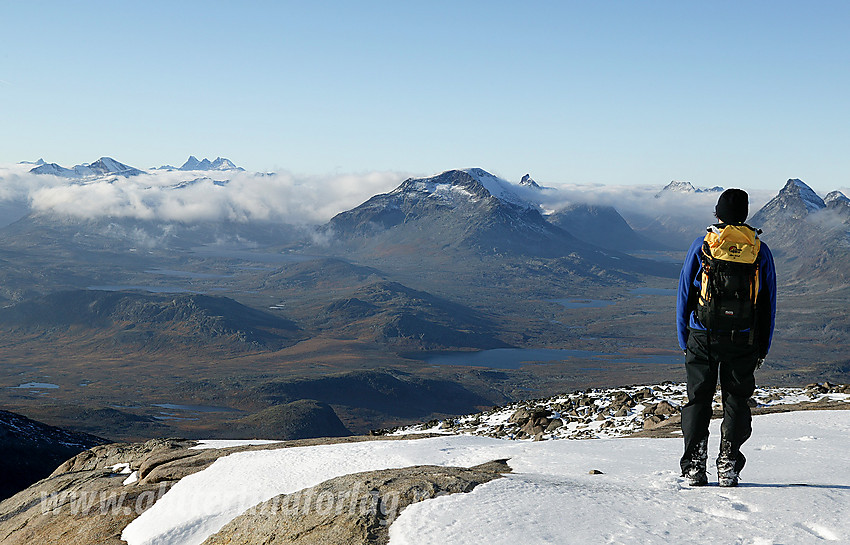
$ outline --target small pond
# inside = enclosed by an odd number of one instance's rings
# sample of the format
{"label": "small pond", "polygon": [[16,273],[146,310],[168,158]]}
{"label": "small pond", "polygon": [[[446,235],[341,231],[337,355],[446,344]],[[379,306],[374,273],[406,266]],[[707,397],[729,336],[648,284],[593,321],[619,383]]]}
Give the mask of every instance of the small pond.
{"label": "small pond", "polygon": [[58,389],[59,385],[54,384],[50,383],[32,382],[28,382],[10,388],[17,389]]}

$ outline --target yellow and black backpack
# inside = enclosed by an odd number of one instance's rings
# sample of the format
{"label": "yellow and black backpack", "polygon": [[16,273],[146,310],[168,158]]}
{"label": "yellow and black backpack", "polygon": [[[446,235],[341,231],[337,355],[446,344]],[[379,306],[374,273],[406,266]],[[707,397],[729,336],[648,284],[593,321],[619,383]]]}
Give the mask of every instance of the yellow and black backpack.
{"label": "yellow and black backpack", "polygon": [[756,304],[759,288],[758,258],[760,247],[758,235],[762,232],[747,225],[729,225],[719,224],[709,227],[703,242],[702,253],[701,285],[697,306],[697,319],[710,331],[732,332],[746,330],[750,331],[749,340],[752,344],[755,330]]}

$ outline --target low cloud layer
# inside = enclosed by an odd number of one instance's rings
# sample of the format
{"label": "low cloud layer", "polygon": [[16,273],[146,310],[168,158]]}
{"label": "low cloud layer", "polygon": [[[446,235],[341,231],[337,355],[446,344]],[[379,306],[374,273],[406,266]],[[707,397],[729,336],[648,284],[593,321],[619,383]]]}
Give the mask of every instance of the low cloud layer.
{"label": "low cloud layer", "polygon": [[[211,221],[262,222],[266,221],[302,225],[324,223],[337,213],[355,207],[376,194],[390,191],[409,176],[404,172],[380,172],[319,176],[299,176],[284,172],[265,174],[218,172],[207,173],[172,171],[155,172],[128,178],[116,177],[84,181],[27,173],[32,165],[13,165],[0,168],[0,208],[15,206],[22,212],[52,213],[84,219],[95,219],[107,217],[189,223]],[[661,186],[618,186],[562,184],[541,190],[515,185],[514,189],[524,197],[540,204],[543,210],[554,211],[574,203],[584,203],[613,206],[627,219],[648,216],[692,217],[696,210],[710,220],[717,193],[666,193],[657,199]],[[760,190],[751,192],[751,215],[777,192]]]}
{"label": "low cloud layer", "polygon": [[0,202],[26,203],[33,212],[57,214],[85,219],[108,217],[190,223],[223,220],[242,222],[268,221],[295,224],[310,224],[323,223],[338,212],[355,206],[377,193],[386,192],[397,186],[408,175],[395,172],[380,172],[308,177],[300,177],[284,172],[269,174],[160,172],[127,178],[115,177],[86,181],[70,180],[48,175],[32,175],[16,166],[0,170]]}
{"label": "low cloud layer", "polygon": [[[700,225],[711,222],[719,193],[712,192],[689,193],[670,191],[661,192],[662,186],[621,186],[594,184],[560,184],[540,190],[522,188],[523,196],[531,198],[538,192],[537,200],[545,211],[556,211],[575,204],[587,204],[613,207],[630,222],[645,218],[669,217],[674,218],[691,219]],[[748,191],[750,196],[750,215],[754,214],[777,193],[777,191],[758,190]]]}

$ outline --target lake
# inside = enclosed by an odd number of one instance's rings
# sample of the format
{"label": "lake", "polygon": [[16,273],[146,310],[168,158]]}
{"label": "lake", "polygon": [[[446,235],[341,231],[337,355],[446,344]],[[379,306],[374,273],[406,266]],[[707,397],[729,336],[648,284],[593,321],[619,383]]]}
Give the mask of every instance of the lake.
{"label": "lake", "polygon": [[607,306],[613,305],[616,301],[579,298],[565,298],[561,299],[553,299],[548,301],[559,304],[568,309],[593,308],[603,308]]}
{"label": "lake", "polygon": [[[529,364],[541,364],[557,362],[566,362],[591,359],[604,363],[618,364],[631,363],[669,365],[681,363],[683,358],[678,354],[633,355],[585,350],[555,349],[531,349],[507,348],[476,351],[459,351],[422,354],[408,354],[407,357],[422,360],[429,365],[446,365],[484,367],[496,369],[518,369]],[[602,370],[599,366],[583,370]]]}
{"label": "lake", "polygon": [[229,407],[217,406],[193,405],[174,404],[168,403],[163,403],[161,404],[153,404],[153,406],[171,410],[175,410],[197,412],[241,412],[235,409]]}

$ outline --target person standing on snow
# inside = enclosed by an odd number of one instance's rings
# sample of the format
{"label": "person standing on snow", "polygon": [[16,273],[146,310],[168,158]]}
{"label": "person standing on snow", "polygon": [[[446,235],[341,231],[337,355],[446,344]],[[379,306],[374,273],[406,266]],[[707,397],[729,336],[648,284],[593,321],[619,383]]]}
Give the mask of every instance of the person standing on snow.
{"label": "person standing on snow", "polygon": [[688,402],[682,409],[681,422],[684,439],[684,453],[680,461],[682,475],[691,486],[707,485],[706,464],[712,404],[719,375],[723,410],[719,455],[716,461],[719,486],[737,486],[739,474],[746,460],[739,449],[752,433],[752,419],[748,401],[755,388],[754,373],[768,354],[774,329],[776,300],[776,281],[773,257],[767,245],[758,239],[759,231],[745,224],[748,213],[748,193],[739,189],[729,189],[720,194],[714,213],[720,223],[710,226],[706,235],[695,240],[687,253],[679,280],[677,304],[677,325],[679,346],[685,352]]}

